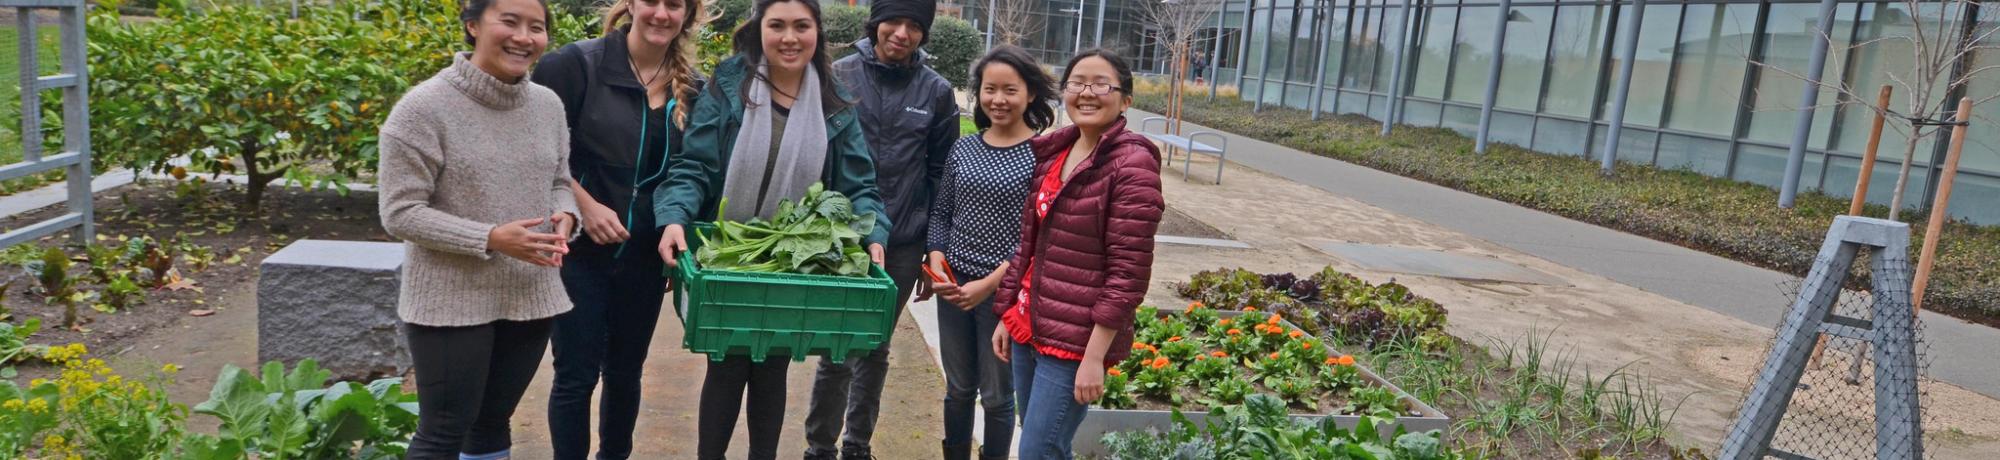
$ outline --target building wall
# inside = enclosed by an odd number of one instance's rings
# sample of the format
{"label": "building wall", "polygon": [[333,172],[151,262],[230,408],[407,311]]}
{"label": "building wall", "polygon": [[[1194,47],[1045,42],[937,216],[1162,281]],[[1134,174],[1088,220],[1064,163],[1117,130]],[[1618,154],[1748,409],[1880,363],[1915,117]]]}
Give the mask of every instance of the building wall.
{"label": "building wall", "polygon": [[[1625,57],[1617,49],[1636,10],[1630,1],[1517,1],[1504,16],[1507,39],[1497,50],[1492,38],[1503,17],[1496,1],[1413,1],[1405,31],[1400,2],[1392,0],[1243,0],[1232,5],[1232,12],[1254,7],[1248,20],[1231,16],[1250,38],[1244,51],[1243,98],[1308,110],[1316,101],[1322,111],[1387,118],[1396,55],[1405,52],[1401,123],[1475,133],[1491,60],[1502,59],[1490,139],[1551,153],[1594,156],[1603,150],[1616,74]],[[1693,171],[1776,187],[1781,181],[1802,90],[1819,16],[1816,1],[1647,1],[1640,26],[1624,129],[1617,151],[1619,160]],[[1916,20],[1927,30],[1965,25],[1942,23],[1937,8],[1911,12],[1905,3],[1843,2],[1839,4],[1824,76],[1870,97],[1894,75],[1907,77],[1913,67],[1907,43],[1877,39],[1909,34]],[[1838,105],[1845,95],[1823,88],[1813,121],[1801,188],[1843,197],[1851,194],[1872,113],[1863,107]],[[2000,130],[1989,127],[1970,131],[1950,209],[1951,215],[1987,224],[2000,223]],[[1926,207],[1935,185],[1932,163],[1943,160],[1946,135],[1921,141],[1904,202]],[[1907,137],[1887,129],[1869,200],[1887,204]],[[1966,90],[1976,98],[2000,94],[2000,70],[1975,77]],[[1975,126],[2000,122],[2000,100],[1976,108]],[[2000,51],[1979,50],[1964,66],[1970,70],[2000,63]],[[1993,27],[2000,8],[1985,8],[1970,17],[1977,27]]]}

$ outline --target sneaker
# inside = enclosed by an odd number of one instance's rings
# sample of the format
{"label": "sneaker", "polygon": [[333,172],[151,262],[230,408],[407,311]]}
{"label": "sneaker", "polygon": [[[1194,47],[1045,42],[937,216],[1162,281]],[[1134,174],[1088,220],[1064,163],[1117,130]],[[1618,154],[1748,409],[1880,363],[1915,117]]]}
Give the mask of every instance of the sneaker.
{"label": "sneaker", "polygon": [[849,447],[842,450],[839,460],[878,460],[868,448],[859,448]]}

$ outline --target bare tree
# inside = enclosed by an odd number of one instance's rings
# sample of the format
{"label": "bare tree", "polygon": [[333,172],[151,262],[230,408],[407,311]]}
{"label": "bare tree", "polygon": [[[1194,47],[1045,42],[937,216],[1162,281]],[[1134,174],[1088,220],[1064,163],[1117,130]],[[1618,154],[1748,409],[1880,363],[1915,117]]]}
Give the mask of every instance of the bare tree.
{"label": "bare tree", "polygon": [[1142,0],[1141,15],[1147,24],[1155,28],[1150,35],[1167,53],[1169,74],[1168,117],[1174,121],[1173,132],[1180,132],[1180,109],[1183,93],[1182,84],[1189,72],[1189,60],[1196,48],[1195,41],[1210,19],[1218,13],[1223,3],[1219,0]]}
{"label": "bare tree", "polygon": [[[2000,67],[2000,63],[1978,61],[1975,57],[2000,56],[1999,26],[1990,15],[1972,15],[1980,3],[1976,0],[1903,0],[1878,5],[1868,38],[1834,51],[1848,53],[1851,59],[1872,47],[1879,52],[1908,56],[1908,66],[1886,65],[1876,70],[1895,87],[1898,102],[1885,106],[1875,105],[1875,87],[1858,88],[1836,77],[1815,83],[1821,88],[1839,93],[1835,105],[1859,106],[1885,116],[1895,130],[1905,136],[1906,143],[1893,191],[1888,218],[1897,219],[1904,207],[1904,194],[1915,154],[1922,141],[1951,131],[1945,112],[1957,109],[1957,100],[1945,100],[1956,93],[1972,99],[1975,107],[2000,98],[2000,94],[1974,94],[1967,89],[1972,81]],[[1756,62],[1762,69],[1813,83],[1799,72],[1764,62]],[[1814,29],[1815,39],[1838,43],[1824,31]]]}
{"label": "bare tree", "polygon": [[994,4],[991,26],[995,33],[995,39],[1000,43],[1019,46],[1027,37],[1036,35],[1039,31],[1032,10],[1038,0],[993,0]]}

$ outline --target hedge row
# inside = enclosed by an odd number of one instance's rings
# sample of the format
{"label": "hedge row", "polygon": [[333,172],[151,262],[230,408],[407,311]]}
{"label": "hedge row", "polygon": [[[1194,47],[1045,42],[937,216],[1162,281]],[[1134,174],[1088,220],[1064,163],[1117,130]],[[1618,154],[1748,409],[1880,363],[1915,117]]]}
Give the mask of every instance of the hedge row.
{"label": "hedge row", "polygon": [[[1597,161],[1578,157],[1545,154],[1506,144],[1490,145],[1485,155],[1473,154],[1473,141],[1447,128],[1398,127],[1389,137],[1378,136],[1380,122],[1352,115],[1314,121],[1301,110],[1268,107],[1256,114],[1248,102],[1232,99],[1204,102],[1202,98],[1189,98],[1186,116],[1188,121],[1305,151],[1660,240],[1800,276],[1808,272],[1832,218],[1847,212],[1848,200],[1815,193],[1802,194],[1791,211],[1776,208],[1778,192],[1772,188],[1684,171],[1620,163],[1613,178],[1602,177]],[[1987,324],[2000,324],[2000,228],[1953,221],[1945,227],[1924,308]],[[1910,259],[1914,265],[1928,214],[1914,211],[1901,217],[1913,225]],[[1158,110],[1165,106],[1163,96],[1142,93],[1137,102],[1141,109]],[[1887,215],[1887,206],[1870,205],[1863,213],[1879,217]]]}

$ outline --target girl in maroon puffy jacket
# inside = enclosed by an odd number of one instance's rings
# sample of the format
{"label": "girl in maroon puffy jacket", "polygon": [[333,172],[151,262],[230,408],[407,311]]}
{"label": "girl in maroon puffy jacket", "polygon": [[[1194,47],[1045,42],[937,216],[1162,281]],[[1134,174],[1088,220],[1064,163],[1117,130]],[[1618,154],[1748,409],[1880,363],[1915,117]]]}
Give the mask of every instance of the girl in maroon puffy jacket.
{"label": "girl in maroon puffy jacket", "polygon": [[1003,317],[992,338],[995,354],[1012,364],[1016,402],[1022,422],[1017,453],[1024,459],[1069,459],[1072,439],[1090,404],[1102,396],[1106,367],[1123,360],[1130,351],[1136,306],[1143,300],[1149,283],[1154,238],[1164,207],[1159,178],[1159,151],[1145,136],[1126,130],[1125,110],[1131,105],[1132,74],[1128,64],[1109,50],[1085,51],[1070,60],[1061,82],[1063,103],[1074,125],[1033,140],[1037,166],[1022,225],[1021,241],[993,303]]}

